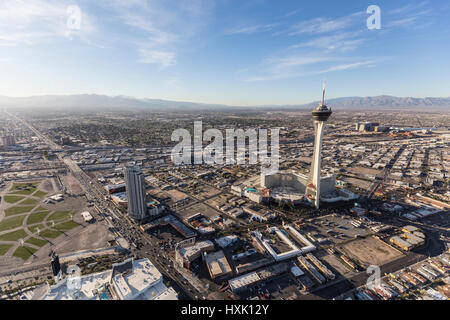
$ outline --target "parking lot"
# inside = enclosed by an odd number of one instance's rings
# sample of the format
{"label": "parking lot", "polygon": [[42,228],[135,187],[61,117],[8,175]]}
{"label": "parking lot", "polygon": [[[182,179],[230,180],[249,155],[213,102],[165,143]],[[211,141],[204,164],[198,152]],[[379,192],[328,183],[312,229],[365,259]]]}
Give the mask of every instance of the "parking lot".
{"label": "parking lot", "polygon": [[239,294],[240,299],[246,299],[254,297],[261,299],[272,299],[279,300],[296,299],[302,295],[299,291],[301,288],[298,281],[288,272],[265,281],[250,287],[246,291]]}
{"label": "parking lot", "polygon": [[313,233],[316,238],[323,238],[327,240],[332,243],[340,243],[347,240],[353,239],[359,236],[365,236],[369,233],[363,226],[357,227],[351,224],[352,219],[345,217],[337,215],[328,215],[312,219],[308,223],[308,225],[303,229],[307,232]]}

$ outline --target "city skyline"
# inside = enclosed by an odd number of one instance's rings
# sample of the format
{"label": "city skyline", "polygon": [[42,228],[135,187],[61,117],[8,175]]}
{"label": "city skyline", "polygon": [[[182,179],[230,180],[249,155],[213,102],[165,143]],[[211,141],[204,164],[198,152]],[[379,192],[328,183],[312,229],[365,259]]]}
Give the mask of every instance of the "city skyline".
{"label": "city skyline", "polygon": [[170,318],[196,317],[222,318],[232,316],[278,317],[289,303],[298,311],[302,301],[377,301],[450,300],[450,72],[448,54],[450,47],[450,2],[441,0],[353,1],[183,0],[0,0],[0,300],[91,301],[95,303],[136,300],[153,301],[152,309],[165,299],[161,313]]}
{"label": "city skyline", "polygon": [[[284,2],[282,6],[265,1],[254,1],[243,4],[235,1],[208,2],[199,0],[180,5],[171,2],[127,1],[99,1],[94,4],[83,0],[73,2],[69,1],[37,0],[24,2],[8,0],[1,3],[0,46],[4,49],[0,55],[0,96],[20,96],[82,94],[124,95],[134,97],[233,105],[305,104],[316,100],[318,83],[324,79],[333,84],[328,93],[329,99],[348,96],[374,96],[383,95],[425,97],[447,97],[450,77],[441,71],[450,66],[445,54],[448,50],[449,22],[445,17],[450,7],[445,1],[425,1],[417,3],[378,1],[372,3],[326,2],[314,5],[292,1]],[[381,29],[369,30],[365,24],[370,15],[366,12],[368,5],[378,5],[381,10]]]}

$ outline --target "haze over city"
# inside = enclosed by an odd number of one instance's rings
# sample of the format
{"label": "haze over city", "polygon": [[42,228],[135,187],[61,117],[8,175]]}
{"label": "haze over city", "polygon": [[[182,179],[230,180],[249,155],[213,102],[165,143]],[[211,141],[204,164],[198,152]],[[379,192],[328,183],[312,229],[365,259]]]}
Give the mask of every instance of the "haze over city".
{"label": "haze over city", "polygon": [[[322,315],[326,309],[334,316],[352,314],[361,301],[385,301],[377,311],[385,316],[391,301],[446,300],[450,299],[450,29],[448,1],[379,1],[159,0],[1,0],[0,5],[0,307],[3,300],[17,300],[22,310],[62,317],[53,307],[26,308],[26,301],[89,300],[104,319],[104,307],[118,317],[117,307],[129,317],[131,310],[161,314],[168,319],[250,317],[257,320],[278,318],[286,311],[304,317],[304,309]],[[419,302],[400,307],[403,318],[416,307],[423,307]],[[133,300],[146,300],[144,308],[126,306]],[[70,309],[92,317],[91,310],[76,307]],[[364,313],[378,304],[364,304]],[[438,303],[428,310],[437,312]]]}

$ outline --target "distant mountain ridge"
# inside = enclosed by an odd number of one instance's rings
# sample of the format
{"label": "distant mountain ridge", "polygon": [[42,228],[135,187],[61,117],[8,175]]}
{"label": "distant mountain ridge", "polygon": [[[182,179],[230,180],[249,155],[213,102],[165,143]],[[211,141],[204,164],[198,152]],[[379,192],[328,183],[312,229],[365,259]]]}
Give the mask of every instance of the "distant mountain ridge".
{"label": "distant mountain ridge", "polygon": [[[253,106],[231,106],[219,104],[213,104],[175,101],[156,99],[142,99],[124,96],[111,96],[92,94],[80,94],[78,95],[53,95],[22,97],[8,97],[0,96],[0,107],[11,107],[44,109],[73,109],[83,111],[106,111],[177,111],[226,111],[244,109],[284,110],[307,109],[311,109],[317,106],[318,101],[300,105],[275,105]],[[423,98],[403,97],[386,96],[362,97],[346,97],[326,100],[326,104],[335,109],[351,109],[355,110],[374,109],[420,109],[424,111],[429,110],[450,110],[450,97],[446,98],[437,98],[431,97]]]}
{"label": "distant mountain ridge", "polygon": [[[346,108],[350,109],[355,108],[400,108],[411,109],[428,107],[440,109],[441,108],[450,108],[450,97],[444,98],[427,97],[425,98],[399,97],[384,95],[383,96],[363,97],[348,97],[332,99],[325,101],[333,108]],[[315,102],[305,105],[305,107],[315,107],[319,102]]]}
{"label": "distant mountain ridge", "polygon": [[183,102],[155,99],[142,99],[124,96],[112,96],[93,94],[80,94],[76,95],[51,95],[23,97],[10,97],[0,96],[0,107],[38,108],[53,109],[71,109],[75,108],[81,111],[128,111],[162,111],[185,110],[209,110],[213,107],[222,108],[230,108],[229,106],[221,105],[206,104],[187,102]]}

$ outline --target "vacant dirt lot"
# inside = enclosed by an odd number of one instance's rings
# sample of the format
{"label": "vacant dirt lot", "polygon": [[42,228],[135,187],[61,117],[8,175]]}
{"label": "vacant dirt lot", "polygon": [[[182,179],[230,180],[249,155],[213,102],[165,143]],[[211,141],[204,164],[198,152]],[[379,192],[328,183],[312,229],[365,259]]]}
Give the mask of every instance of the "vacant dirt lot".
{"label": "vacant dirt lot", "polygon": [[325,255],[325,256],[321,258],[321,259],[325,261],[338,273],[342,275],[344,275],[348,274],[351,270],[350,270],[340,261],[336,255]]}
{"label": "vacant dirt lot", "polygon": [[388,262],[396,259],[403,255],[403,254],[380,241],[372,237],[368,237],[363,239],[352,241],[342,246],[348,255],[357,259],[361,262],[373,265],[382,265]]}
{"label": "vacant dirt lot", "polygon": [[166,192],[171,198],[174,203],[185,199],[188,198],[188,197],[189,196],[184,193],[174,189],[173,189]]}
{"label": "vacant dirt lot", "polygon": [[68,174],[63,180],[64,180],[65,185],[68,185],[70,190],[75,194],[79,194],[83,192],[83,190],[81,186],[80,186],[78,182],[72,174]]}
{"label": "vacant dirt lot", "polygon": [[348,177],[343,177],[342,180],[351,184],[359,187],[363,189],[368,189],[370,186],[371,184],[372,183],[367,181],[354,178]]}

